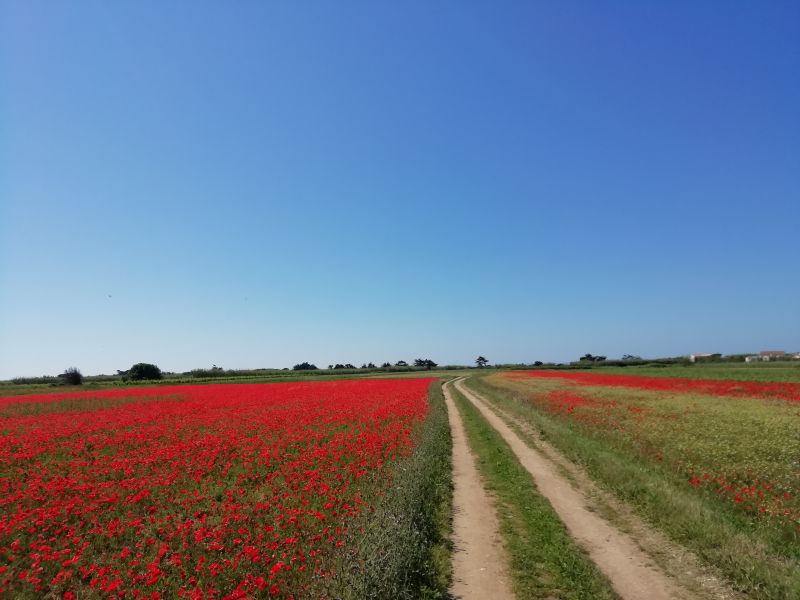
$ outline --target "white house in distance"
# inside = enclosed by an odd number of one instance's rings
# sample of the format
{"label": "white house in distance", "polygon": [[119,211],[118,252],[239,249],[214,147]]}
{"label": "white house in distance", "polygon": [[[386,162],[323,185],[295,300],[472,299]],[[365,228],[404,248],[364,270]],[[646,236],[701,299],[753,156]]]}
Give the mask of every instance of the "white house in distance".
{"label": "white house in distance", "polygon": [[774,350],[772,351],[763,351],[756,355],[749,356],[745,358],[745,362],[751,362],[766,361],[783,359],[790,358],[785,351],[780,351]]}
{"label": "white house in distance", "polygon": [[[800,353],[789,353],[779,350],[771,350],[767,351],[762,351],[758,354],[751,355],[745,357],[745,362],[749,363],[754,362],[767,362],[773,360],[781,360],[796,359],[800,360]],[[723,355],[716,353],[693,353],[688,356],[690,363],[700,362],[704,362],[719,358]]]}

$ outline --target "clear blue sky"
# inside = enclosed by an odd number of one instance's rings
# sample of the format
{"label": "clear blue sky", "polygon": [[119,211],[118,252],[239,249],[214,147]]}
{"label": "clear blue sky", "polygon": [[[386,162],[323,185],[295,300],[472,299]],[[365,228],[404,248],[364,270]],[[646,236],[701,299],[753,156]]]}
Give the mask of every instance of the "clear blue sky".
{"label": "clear blue sky", "polygon": [[306,360],[319,364],[430,358],[442,363],[469,363],[480,353],[494,362],[574,359],[583,354],[665,356],[701,351],[800,350],[800,5],[796,2],[237,2],[2,2],[0,10],[0,378],[57,373],[74,364],[87,374],[110,373],[144,360],[174,372],[216,364],[226,368],[282,367]]}

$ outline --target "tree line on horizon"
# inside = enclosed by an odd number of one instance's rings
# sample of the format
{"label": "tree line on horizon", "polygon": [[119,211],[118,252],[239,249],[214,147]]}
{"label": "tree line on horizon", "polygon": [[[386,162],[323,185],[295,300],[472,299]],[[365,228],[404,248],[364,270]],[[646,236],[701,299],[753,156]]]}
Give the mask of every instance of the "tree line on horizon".
{"label": "tree line on horizon", "polygon": [[[380,367],[371,362],[362,364],[361,367],[356,367],[350,363],[339,363],[327,365],[328,370],[340,370],[345,369],[349,370],[362,369],[375,369],[406,368],[411,366],[404,360],[400,360],[393,364],[386,362],[382,363]],[[430,369],[438,367],[438,363],[428,358],[416,358],[413,364],[414,367]],[[292,370],[297,371],[321,370],[315,364],[308,362],[293,365]]]}

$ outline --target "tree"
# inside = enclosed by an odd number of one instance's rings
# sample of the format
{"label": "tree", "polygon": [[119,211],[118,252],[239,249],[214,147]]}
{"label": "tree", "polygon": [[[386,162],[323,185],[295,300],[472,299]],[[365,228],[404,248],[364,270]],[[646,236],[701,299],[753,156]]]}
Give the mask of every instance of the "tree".
{"label": "tree", "polygon": [[607,356],[595,356],[589,353],[588,353],[580,357],[579,361],[584,362],[601,362],[606,360]]}
{"label": "tree", "polygon": [[122,376],[124,380],[132,380],[136,381],[143,380],[158,380],[162,379],[163,375],[159,367],[153,364],[147,363],[137,363],[126,371],[118,371],[118,374]]}
{"label": "tree", "polygon": [[318,368],[317,366],[311,363],[307,362],[305,362],[294,365],[292,369],[296,371],[307,370],[317,370]]}
{"label": "tree", "polygon": [[543,362],[538,360],[533,363],[535,367],[542,366],[543,364]]}
{"label": "tree", "polygon": [[405,367],[409,365],[408,364],[407,362],[403,360],[400,360],[395,363],[395,366],[401,367]]}
{"label": "tree", "polygon": [[381,368],[388,368],[392,366],[389,362],[384,362],[381,366]]}
{"label": "tree", "polygon": [[425,359],[419,358],[414,360],[414,366],[419,367],[424,367],[428,370],[438,366],[435,362],[430,359]]}
{"label": "tree", "polygon": [[475,361],[477,367],[482,368],[487,365],[489,361],[485,357],[481,356],[478,356]]}
{"label": "tree", "polygon": [[65,384],[70,385],[82,385],[83,381],[83,375],[77,367],[70,367],[65,370],[64,373],[60,374],[59,376]]}

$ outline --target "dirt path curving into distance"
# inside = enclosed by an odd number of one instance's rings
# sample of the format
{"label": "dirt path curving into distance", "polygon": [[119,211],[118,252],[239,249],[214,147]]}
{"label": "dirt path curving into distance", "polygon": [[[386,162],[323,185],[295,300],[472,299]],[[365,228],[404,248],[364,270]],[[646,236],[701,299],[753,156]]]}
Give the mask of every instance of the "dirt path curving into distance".
{"label": "dirt path curving into distance", "polygon": [[481,482],[474,458],[468,446],[461,418],[450,395],[448,382],[443,387],[453,442],[453,539],[454,543],[453,562],[453,583],[450,591],[453,598],[465,600],[513,600],[514,596],[510,590],[510,582],[506,568],[506,559],[494,508]]}
{"label": "dirt path curving into distance", "polygon": [[[598,514],[591,498],[577,489],[559,470],[556,463],[577,468],[550,446],[546,454],[531,448],[498,416],[478,394],[465,387],[461,378],[453,383],[458,390],[479,409],[484,418],[496,429],[510,446],[522,465],[531,473],[541,494],[547,498],[573,538],[588,554],[610,581],[616,592],[625,600],[658,600],[710,598],[734,598],[741,597],[711,576],[704,575],[698,561],[682,565],[698,567],[694,583],[704,576],[700,590],[692,585],[680,585],[676,579],[662,570],[634,539]],[[654,536],[670,546],[668,541],[655,531],[646,531],[647,526],[639,521],[635,534]],[[675,548],[675,554],[686,558],[689,552]]]}

